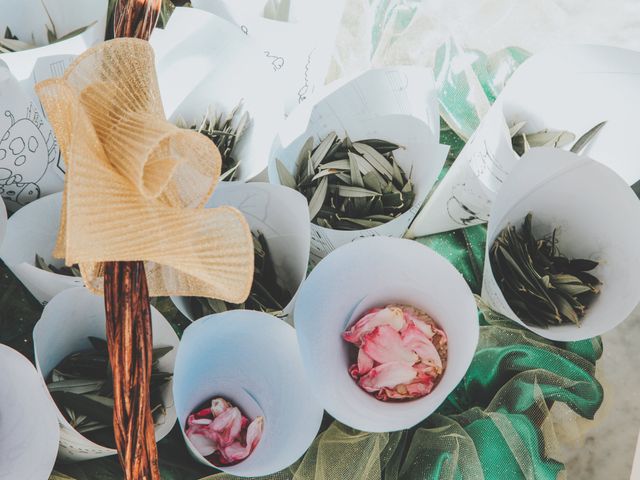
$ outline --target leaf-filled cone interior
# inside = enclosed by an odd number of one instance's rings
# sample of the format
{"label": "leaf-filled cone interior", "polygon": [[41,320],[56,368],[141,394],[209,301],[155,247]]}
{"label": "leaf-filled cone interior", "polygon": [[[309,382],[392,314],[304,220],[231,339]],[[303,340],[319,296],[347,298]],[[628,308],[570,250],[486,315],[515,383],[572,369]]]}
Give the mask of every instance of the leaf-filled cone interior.
{"label": "leaf-filled cone interior", "polygon": [[60,144],[67,166],[60,230],[54,256],[66,259],[67,264],[79,263],[86,286],[96,292],[102,292],[102,261],[144,261],[150,296],[177,295],[217,298],[236,303],[243,302],[250,290],[253,272],[253,244],[249,227],[241,213],[232,207],[202,208],[220,178],[220,155],[214,144],[198,132],[178,128],[165,120],[154,68],[153,53],[147,42],[135,39],[116,39],[92,48],[76,59],[61,78],[38,83],[37,90]]}
{"label": "leaf-filled cone interior", "polygon": [[203,134],[213,142],[220,152],[222,164],[221,174],[221,180],[231,181],[235,180],[240,163],[235,154],[234,149],[250,125],[251,121],[248,112],[244,111],[242,101],[233,110],[226,114],[223,112],[218,112],[215,108],[210,107],[207,112],[199,122],[187,126],[185,121],[180,118],[176,124],[181,128],[189,128]]}
{"label": "leaf-filled cone interior", "polygon": [[[89,336],[93,348],[72,353],[64,358],[53,370],[47,380],[47,386],[60,411],[74,428],[80,433],[97,444],[111,448],[116,448],[112,422],[113,414],[113,380],[106,340]],[[172,373],[160,371],[157,362],[174,348],[170,346],[153,348],[150,390],[151,410],[156,422],[158,415],[163,413],[165,406],[162,401],[162,388],[172,377]]]}
{"label": "leaf-filled cone interior", "polygon": [[340,230],[358,230],[372,228],[385,224],[408,210],[412,206],[415,196],[411,176],[402,169],[394,157],[394,151],[403,147],[381,139],[365,139],[353,141],[347,136],[340,140],[335,132],[330,132],[315,148],[313,136],[307,139],[298,157],[294,174],[290,173],[281,161],[275,160],[281,184],[299,190],[308,199],[310,217],[313,223],[326,228]]}
{"label": "leaf-filled cone interior", "polygon": [[569,259],[558,250],[556,230],[542,238],[535,238],[532,231],[532,214],[528,213],[520,229],[510,225],[501,231],[491,247],[490,258],[492,271],[508,304],[523,322],[543,328],[564,323],[579,324],[588,307],[600,291],[600,281],[590,272],[597,267],[599,262],[587,259]]}
{"label": "leaf-filled cone interior", "polygon": [[439,382],[446,367],[448,348],[447,335],[428,314],[414,307],[405,305],[389,305],[369,310],[360,318],[342,335],[344,340],[358,347],[354,362],[349,369],[349,373],[362,389],[383,401],[399,401],[415,399],[429,394]]}

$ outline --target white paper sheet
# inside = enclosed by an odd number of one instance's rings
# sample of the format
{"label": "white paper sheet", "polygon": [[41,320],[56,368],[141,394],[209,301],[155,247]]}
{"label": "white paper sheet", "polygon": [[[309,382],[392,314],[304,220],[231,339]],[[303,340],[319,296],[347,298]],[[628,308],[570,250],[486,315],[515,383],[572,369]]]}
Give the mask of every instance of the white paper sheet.
{"label": "white paper sheet", "polygon": [[[293,328],[275,317],[259,312],[239,310],[202,318],[184,330],[177,357],[174,375],[174,396],[178,417],[183,435],[188,415],[197,407],[217,396],[225,398],[237,406],[251,419],[262,414],[265,420],[261,441],[248,458],[236,465],[219,469],[233,475],[250,477],[270,474],[286,468],[302,456],[313,441],[321,424],[323,412],[311,392],[305,376]],[[211,465],[194,448],[185,435],[185,441],[192,455],[203,464]]]}
{"label": "white paper sheet", "polygon": [[626,319],[640,300],[640,291],[637,287],[640,281],[640,258],[637,254],[637,239],[640,234],[640,202],[622,178],[607,167],[588,158],[557,149],[535,148],[522,157],[500,190],[493,205],[487,232],[487,255],[497,235],[509,224],[520,227],[527,213],[532,212],[534,236],[548,235],[557,226],[558,250],[570,258],[589,258],[600,262],[594,273],[602,282],[601,292],[588,309],[579,327],[571,325],[554,326],[546,329],[528,326],[518,318],[507,303],[494,278],[489,261],[485,261],[482,296],[493,309],[546,338],[561,341],[576,341],[600,335],[613,328]]}
{"label": "white paper sheet", "polygon": [[[264,234],[275,269],[277,277],[286,290],[295,295],[306,275],[308,267],[310,243],[309,216],[306,199],[299,193],[285,187],[261,183],[222,183],[217,186],[212,197],[206,205],[210,208],[226,205],[235,207],[243,213],[252,231],[258,231]],[[192,321],[196,320],[191,310],[189,298],[183,297],[172,297],[173,302],[183,315]],[[294,302],[293,297],[284,310],[284,320],[291,323],[289,316],[292,311]]]}
{"label": "white paper sheet", "polygon": [[[75,352],[92,348],[88,336],[106,338],[105,314],[103,297],[94,295],[84,288],[76,288],[67,290],[59,294],[46,306],[40,319],[34,329],[33,336],[36,367],[42,378],[46,378],[57,364],[70,354]],[[103,447],[92,442],[73,429],[56,407],[56,414],[61,430],[59,457],[66,461],[79,461],[93,459],[116,454],[117,450]],[[171,325],[155,308],[151,308],[154,347],[171,346],[175,348],[159,360],[159,371],[173,372],[179,340]],[[162,387],[162,398],[166,411],[157,424],[155,430],[156,441],[162,439],[171,431],[177,417],[173,400],[172,381]]]}
{"label": "white paper sheet", "polygon": [[62,193],[57,193],[37,200],[14,214],[8,221],[5,239],[0,249],[0,257],[10,269],[40,303],[44,305],[60,292],[73,287],[84,287],[82,278],[65,276],[42,270],[35,266],[35,257],[37,253],[49,264],[62,266],[65,262],[53,258],[52,254],[55,244],[59,228],[62,199]]}
{"label": "white paper sheet", "polygon": [[605,46],[566,46],[536,54],[525,62],[513,75],[474,135],[473,140],[466,145],[451,169],[409,229],[412,236],[428,235],[486,221],[486,217],[497,190],[488,187],[472,160],[480,156],[488,157],[507,174],[517,160],[508,146],[510,142],[504,122],[509,126],[526,121],[524,131],[533,132],[545,129],[570,131],[578,137],[602,121],[608,122],[589,145],[584,153],[614,170],[631,185],[640,179],[640,166],[635,153],[640,150],[640,138],[635,131],[637,113],[640,109],[640,91],[637,86],[640,70],[640,52]]}
{"label": "white paper sheet", "polygon": [[239,162],[237,180],[244,181],[252,179],[266,168],[269,150],[284,116],[281,99],[275,92],[276,84],[263,60],[258,45],[229,23],[210,13],[190,8],[176,8],[165,30],[155,29],[150,41],[155,50],[159,84],[167,117],[174,122],[182,119],[189,125],[200,122],[209,109],[227,114],[241,102],[250,119],[249,127],[234,149],[234,155]]}
{"label": "white paper sheet", "polygon": [[285,103],[287,113],[297,105],[303,102],[324,84],[327,74],[344,5],[344,0],[326,0],[321,2],[310,0],[289,0],[289,15],[283,15],[278,19],[268,18],[267,0],[238,2],[233,0],[193,0],[192,5],[196,8],[211,12],[231,22],[245,34],[257,41],[263,54],[263,63],[268,66],[277,82]]}
{"label": "white paper sheet", "polygon": [[[412,427],[431,414],[442,403],[463,377],[472,360],[478,340],[479,329],[474,298],[464,279],[448,261],[423,245],[409,240],[389,238],[366,238],[341,247],[325,258],[311,273],[300,290],[294,312],[294,319],[304,365],[315,395],[329,414],[341,422],[359,430],[378,432],[396,431]],[[409,402],[382,402],[360,389],[348,373],[350,345],[342,339],[341,334],[364,312],[370,308],[396,302],[412,305],[429,313],[448,335],[449,347],[447,365],[441,381],[429,395]]]}
{"label": "white paper sheet", "polygon": [[54,465],[58,448],[59,431],[56,415],[56,409],[41,378],[27,358],[7,346],[0,344],[0,412],[0,480],[14,480],[19,479],[42,480],[48,479]]}
{"label": "white paper sheet", "polygon": [[314,136],[316,143],[333,130],[341,137],[348,133],[351,139],[376,138],[387,140],[406,147],[395,152],[395,157],[405,172],[411,172],[416,197],[413,205],[408,211],[382,226],[364,230],[348,231],[331,230],[311,223],[311,254],[313,264],[339,246],[364,236],[402,236],[430,191],[445,160],[448,148],[438,143],[438,131],[434,119],[433,80],[429,70],[410,67],[406,68],[371,70],[337,87],[328,87],[328,94],[313,99],[312,106],[304,106],[288,118],[272,150],[268,170],[270,182],[280,184],[275,161],[277,158],[292,172],[300,151],[307,138]]}

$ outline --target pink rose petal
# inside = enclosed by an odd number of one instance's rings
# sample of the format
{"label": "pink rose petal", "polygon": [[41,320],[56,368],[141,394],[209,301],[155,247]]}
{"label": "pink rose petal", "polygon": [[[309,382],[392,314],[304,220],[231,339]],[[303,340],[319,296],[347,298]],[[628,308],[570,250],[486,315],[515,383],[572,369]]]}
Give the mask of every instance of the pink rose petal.
{"label": "pink rose petal", "polygon": [[373,331],[363,336],[361,349],[370,357],[375,361],[380,363],[397,362],[403,362],[412,364],[418,361],[418,356],[406,345],[398,332],[392,327],[388,325],[377,326]]}
{"label": "pink rose petal", "polygon": [[342,334],[344,340],[359,346],[363,336],[370,332],[375,328],[382,325],[388,325],[398,331],[402,329],[405,325],[404,317],[401,309],[394,307],[381,309],[373,309],[358,321],[348,330]]}
{"label": "pink rose petal", "polygon": [[386,387],[393,388],[401,384],[409,383],[416,377],[416,373],[411,364],[403,362],[390,362],[378,366],[369,371],[365,376],[361,377],[358,383],[363,389],[369,392],[374,392]]}
{"label": "pink rose petal", "polygon": [[367,374],[374,366],[374,360],[367,354],[363,348],[358,350],[357,365],[357,369],[360,376]]}
{"label": "pink rose petal", "polygon": [[261,438],[263,429],[264,421],[264,417],[257,417],[249,426],[247,432],[245,445],[237,441],[221,450],[221,461],[227,464],[230,464],[238,462],[248,457],[256,447]]}
{"label": "pink rose petal", "polygon": [[230,403],[223,398],[214,398],[211,402],[211,412],[214,417],[219,415],[231,407]]}
{"label": "pink rose petal", "polygon": [[221,443],[226,444],[231,444],[240,433],[242,425],[242,415],[239,409],[235,407],[226,410],[216,417],[211,425],[211,429],[219,434],[221,438]]}
{"label": "pink rose petal", "polygon": [[433,365],[437,370],[442,371],[442,361],[438,352],[429,338],[414,324],[410,324],[402,331],[401,340],[405,348],[409,349],[417,354],[423,363]]}

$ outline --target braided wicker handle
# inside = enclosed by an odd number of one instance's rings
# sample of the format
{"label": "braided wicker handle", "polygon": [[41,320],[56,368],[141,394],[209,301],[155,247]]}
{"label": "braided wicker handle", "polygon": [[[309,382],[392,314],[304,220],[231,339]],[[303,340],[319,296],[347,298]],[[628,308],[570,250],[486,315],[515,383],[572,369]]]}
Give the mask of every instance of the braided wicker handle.
{"label": "braided wicker handle", "polygon": [[[108,349],[113,372],[114,392],[114,412],[113,425],[119,460],[123,468],[126,480],[160,480],[157,450],[149,397],[153,348],[150,304],[143,262],[107,262],[104,266],[104,288]],[[148,40],[159,16],[162,0],[118,0],[114,12],[114,37],[135,37]]]}

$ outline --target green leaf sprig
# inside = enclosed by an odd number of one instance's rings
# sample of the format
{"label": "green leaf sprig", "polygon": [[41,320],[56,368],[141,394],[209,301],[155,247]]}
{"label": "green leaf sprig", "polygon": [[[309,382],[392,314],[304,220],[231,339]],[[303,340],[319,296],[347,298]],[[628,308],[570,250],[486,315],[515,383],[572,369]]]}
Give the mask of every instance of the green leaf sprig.
{"label": "green leaf sprig", "polygon": [[241,101],[229,114],[217,113],[211,108],[199,123],[194,124],[187,126],[185,121],[180,119],[177,123],[179,127],[192,129],[207,136],[217,147],[220,152],[222,159],[222,171],[221,180],[232,181],[236,179],[239,166],[239,162],[234,155],[234,149],[246,131],[250,124],[250,117],[248,112],[244,111],[242,105]]}
{"label": "green leaf sprig", "polygon": [[191,297],[190,305],[194,316],[198,318],[208,315],[238,309],[245,309],[259,311],[280,316],[293,295],[280,285],[275,271],[275,267],[264,235],[259,232],[252,232],[254,247],[254,276],[251,291],[247,300],[241,304],[233,304],[217,299],[198,297]]}
{"label": "green leaf sprig", "polygon": [[313,137],[307,139],[296,162],[295,175],[291,174],[280,160],[276,158],[276,166],[281,183],[302,193],[308,199],[311,222],[320,226],[337,230],[358,230],[372,228],[385,224],[408,210],[413,204],[415,197],[413,182],[394,158],[394,152],[403,147],[388,141],[377,139],[366,139],[352,142],[348,136],[340,140],[335,132],[331,132],[315,148]]}
{"label": "green leaf sprig", "polygon": [[[547,129],[532,133],[525,133],[521,131],[527,122],[520,122],[510,127],[510,133],[512,141],[512,147],[518,156],[524,155],[529,149],[537,147],[545,147],[562,148],[572,143],[575,139],[575,134],[568,131],[553,131]],[[601,122],[592,128],[579,138],[571,147],[570,151],[580,154],[599,132],[606,122]]]}
{"label": "green leaf sprig", "polygon": [[568,323],[579,325],[589,306],[600,291],[601,281],[589,272],[598,266],[599,262],[586,259],[569,259],[557,250],[556,228],[549,236],[537,239],[532,234],[532,213],[525,217],[522,227],[519,231],[511,225],[502,230],[494,242],[490,250],[490,260],[494,276],[508,304],[518,316],[527,324],[543,328]]}
{"label": "green leaf sprig", "polygon": [[[115,441],[113,431],[113,381],[106,340],[89,336],[93,349],[73,353],[64,358],[53,370],[47,380],[47,387],[58,408],[73,428],[91,440],[103,446],[115,448]],[[153,348],[153,363],[151,377],[150,396],[152,411],[156,420],[166,410],[162,400],[162,388],[171,378],[173,374],[159,370],[159,360],[171,351],[173,346]]]}
{"label": "green leaf sprig", "polygon": [[42,270],[61,275],[75,277],[82,277],[79,266],[75,264],[70,267],[67,266],[57,267],[52,264],[47,263],[42,256],[36,253],[35,260],[35,266]]}

